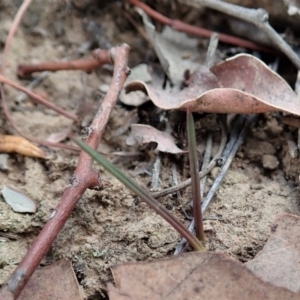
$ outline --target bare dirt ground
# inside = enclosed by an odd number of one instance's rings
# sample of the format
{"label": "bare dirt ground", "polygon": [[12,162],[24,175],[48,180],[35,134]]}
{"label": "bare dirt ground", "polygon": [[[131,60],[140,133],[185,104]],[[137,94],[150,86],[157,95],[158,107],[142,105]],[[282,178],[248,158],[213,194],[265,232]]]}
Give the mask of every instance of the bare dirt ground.
{"label": "bare dirt ground", "polygon": [[[243,262],[250,260],[262,249],[270,233],[270,227],[277,214],[285,212],[299,215],[298,174],[299,160],[290,158],[285,138],[287,131],[296,137],[297,131],[281,123],[279,113],[261,115],[240,149],[207,214],[205,224],[208,250],[225,253]],[[106,186],[104,190],[86,192],[54,243],[52,250],[44,260],[43,265],[67,256],[72,262],[75,272],[86,299],[105,299],[106,284],[112,279],[109,266],[123,262],[150,260],[172,254],[180,239],[177,233],[162,219],[118,182],[102,170]],[[7,74],[12,80],[18,80],[15,70],[18,64],[57,60],[76,54],[78,47],[89,39],[85,23],[93,21],[103,25],[106,38],[113,45],[126,41],[132,48],[130,67],[148,59],[152,52],[146,49],[145,42],[119,11],[119,2],[101,6],[94,3],[85,7],[84,2],[74,1],[77,8],[68,1],[63,3],[36,1],[32,5],[14,39],[9,57],[10,64]],[[48,160],[25,157],[18,154],[9,154],[9,170],[0,172],[0,190],[5,185],[23,192],[38,202],[38,211],[34,214],[24,214],[14,213],[1,196],[0,204],[0,284],[3,284],[27,251],[28,247],[45,223],[58,202],[73,173],[78,157],[76,152],[48,149]],[[87,75],[79,71],[65,71],[53,73],[38,87],[39,92],[47,96],[52,102],[74,113],[84,98],[92,107],[84,122],[88,124],[103,98],[105,86],[110,82],[111,74],[109,70],[101,71]],[[22,102],[17,101],[18,91],[6,87],[10,107],[14,120],[23,133],[44,139],[52,133],[61,131],[70,125],[70,121],[39,105],[34,105],[28,98]],[[145,163],[152,165],[156,156],[150,147],[135,147],[139,155],[132,157],[122,157],[110,155],[113,151],[132,151],[132,147],[126,146],[125,141],[130,129],[120,135],[112,134],[124,125],[124,120],[137,112],[119,103],[112,116],[99,150],[113,160],[115,164],[128,174]],[[180,198],[176,194],[160,198],[161,202],[187,225],[189,221],[183,211],[190,212],[191,191],[187,188],[181,192]],[[171,172],[171,160],[176,162],[180,182],[188,177],[187,157],[163,155],[162,187],[169,187]],[[0,42],[1,48],[17,8],[16,4],[4,1],[0,10]],[[0,109],[0,134],[13,134],[12,128]],[[144,173],[134,177],[142,186],[150,187],[151,177]],[[203,150],[208,130],[204,127],[198,132],[199,148]],[[214,149],[216,152],[220,134],[218,125],[212,132],[214,136]],[[208,176],[208,187],[212,184],[217,172],[217,168]],[[73,134],[80,134],[80,126],[72,125]],[[30,81],[20,81],[24,86]]]}

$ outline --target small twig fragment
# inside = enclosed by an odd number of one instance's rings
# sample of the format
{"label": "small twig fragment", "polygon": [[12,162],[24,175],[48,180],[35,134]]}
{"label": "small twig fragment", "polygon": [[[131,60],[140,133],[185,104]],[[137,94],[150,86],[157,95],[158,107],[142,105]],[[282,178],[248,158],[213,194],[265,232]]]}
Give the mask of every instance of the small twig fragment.
{"label": "small twig fragment", "polygon": [[54,62],[49,62],[37,64],[23,64],[19,65],[17,73],[18,77],[25,78],[29,76],[33,73],[36,72],[51,71],[53,72],[61,70],[82,70],[88,73],[90,73],[93,69],[101,67],[102,63],[93,58],[89,58],[84,60],[64,61]]}
{"label": "small twig fragment", "polygon": [[152,173],[151,184],[152,182],[152,189],[153,191],[157,191],[159,189],[160,185],[160,179],[161,161],[161,157],[159,153],[158,153],[153,166]]}
{"label": "small twig fragment", "polygon": [[[160,22],[173,28],[173,29],[197,36],[209,38],[212,34],[212,31],[202,28],[187,24],[179,20],[170,19],[156,11],[141,1],[139,0],[128,0],[128,2],[136,6],[141,8],[147,14],[151,17]],[[219,36],[220,41],[230,44],[259,51],[269,52],[274,52],[272,49],[244,39],[220,33]]]}
{"label": "small twig fragment", "polygon": [[[257,9],[247,8],[222,1],[212,0],[188,0],[190,1],[183,0],[179,0],[180,3],[188,4],[194,7],[198,8],[204,6],[221,12],[243,20],[250,23],[255,25],[267,35],[271,42],[287,56],[294,64],[300,70],[300,59],[287,42],[272,28],[268,22],[269,15],[267,11],[263,9]],[[220,34],[220,40],[222,40]]]}
{"label": "small twig fragment", "polygon": [[66,117],[74,121],[78,121],[78,117],[75,115],[63,109],[58,107],[52,103],[43,98],[15,82],[11,80],[0,74],[0,82],[1,82],[21,91],[27,94],[34,102],[43,104],[44,105],[49,108]]}

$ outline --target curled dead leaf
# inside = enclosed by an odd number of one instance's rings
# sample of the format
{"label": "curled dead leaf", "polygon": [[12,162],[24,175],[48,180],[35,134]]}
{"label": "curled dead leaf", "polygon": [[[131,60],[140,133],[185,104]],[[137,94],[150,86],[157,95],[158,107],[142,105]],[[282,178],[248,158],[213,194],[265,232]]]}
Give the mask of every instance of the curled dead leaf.
{"label": "curled dead leaf", "polygon": [[45,158],[45,154],[44,151],[39,148],[24,138],[20,136],[2,135],[0,135],[0,153],[2,152],[7,153],[16,152],[30,157]]}
{"label": "curled dead leaf", "polygon": [[131,134],[127,137],[126,142],[127,145],[133,145],[137,143],[142,144],[153,142],[157,143],[157,147],[156,150],[158,151],[176,154],[180,153],[184,153],[187,151],[182,150],[176,146],[174,139],[171,135],[165,132],[160,131],[153,127],[148,125],[132,124],[131,127]]}
{"label": "curled dead leaf", "polygon": [[246,54],[239,54],[212,67],[210,71],[203,69],[196,73],[189,86],[179,92],[174,93],[157,88],[154,89],[152,86],[141,81],[135,81],[126,86],[126,92],[141,90],[146,93],[156,106],[166,110],[173,109],[189,110],[193,112],[226,113],[244,113],[248,114],[268,112],[282,110],[293,114],[300,115],[300,100],[288,84],[265,64],[261,61],[253,56]]}

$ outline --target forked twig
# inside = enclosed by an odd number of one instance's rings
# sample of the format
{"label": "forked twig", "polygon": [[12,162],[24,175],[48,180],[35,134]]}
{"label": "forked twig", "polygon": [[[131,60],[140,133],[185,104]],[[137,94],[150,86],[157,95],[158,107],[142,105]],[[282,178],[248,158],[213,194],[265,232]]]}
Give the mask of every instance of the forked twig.
{"label": "forked twig", "polygon": [[[70,215],[76,204],[86,190],[86,189],[91,188],[101,187],[101,180],[98,173],[92,169],[92,160],[90,156],[84,152],[81,152],[77,166],[70,186],[66,188],[58,205],[51,215],[48,221],[10,278],[0,293],[0,298],[10,295],[14,299],[16,299],[42,259],[51,246],[54,240]],[[97,149],[103,134],[111,112],[115,105],[120,91],[129,73],[127,65],[130,48],[126,43],[108,50],[96,50],[93,56],[97,59],[106,52],[107,57],[110,63],[114,63],[114,71],[111,84],[103,102],[94,118],[92,124],[86,128],[87,137],[86,141],[92,148]]]}

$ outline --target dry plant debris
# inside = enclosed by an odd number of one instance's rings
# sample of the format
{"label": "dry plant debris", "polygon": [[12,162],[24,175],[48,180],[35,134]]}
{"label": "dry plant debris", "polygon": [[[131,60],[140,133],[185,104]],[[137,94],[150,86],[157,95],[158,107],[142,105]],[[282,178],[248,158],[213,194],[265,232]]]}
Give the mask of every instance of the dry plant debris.
{"label": "dry plant debris", "polygon": [[221,254],[207,252],[199,253],[195,252],[158,260],[152,262],[132,263],[126,263],[122,265],[112,266],[112,271],[116,285],[114,288],[110,283],[108,287],[110,300],[137,299],[151,299],[155,300],[170,299],[201,299],[208,300],[221,298],[225,300],[236,299],[266,299],[270,300],[287,299],[298,299],[300,295],[283,288],[276,287],[261,280],[245,267],[238,262]]}
{"label": "dry plant debris", "polygon": [[55,299],[66,300],[83,300],[82,294],[75,275],[72,265],[69,260],[64,259],[53,263],[51,265],[40,268],[38,268],[18,298],[20,300],[38,300],[42,299],[47,300]]}
{"label": "dry plant debris", "polygon": [[199,65],[197,61],[198,53],[197,48],[198,40],[194,38],[190,38],[187,34],[175,30],[168,26],[167,25],[161,33],[157,32],[155,26],[151,22],[148,16],[145,13],[141,12],[147,35],[151,40],[153,47],[160,62],[161,66],[174,86],[179,88],[182,82],[182,70],[189,70],[191,73],[195,71]]}
{"label": "dry plant debris", "polygon": [[255,113],[270,112],[280,110],[295,114],[300,116],[300,111],[299,98],[285,81],[260,60],[251,55],[243,54],[239,54],[209,69],[202,67],[192,76],[189,86],[177,93],[173,93],[164,89],[154,88],[149,84],[139,81],[134,81],[126,86],[126,91],[129,92],[140,90],[144,91],[154,103],[157,106],[163,109],[180,109],[184,110],[188,109],[193,112],[226,113],[243,113],[250,114]]}
{"label": "dry plant debris", "polygon": [[[299,99],[287,83],[276,73],[255,57],[247,54],[240,54],[224,61],[210,68],[203,66],[197,59],[199,45],[195,39],[187,37],[185,33],[199,35],[208,37],[212,35],[211,31],[200,29],[180,21],[167,18],[142,2],[137,0],[126,1],[143,9],[145,13],[141,13],[148,36],[144,35],[149,44],[155,51],[166,77],[157,76],[152,70],[151,79],[148,72],[154,66],[151,55],[142,60],[149,62],[140,66],[141,72],[136,74],[133,82],[128,78],[127,92],[141,90],[145,95],[130,99],[132,94],[119,96],[124,82],[129,72],[127,61],[129,57],[129,47],[125,44],[105,50],[96,51],[93,58],[63,62],[32,65],[24,64],[19,67],[19,75],[24,76],[45,70],[81,70],[89,72],[105,64],[114,64],[114,73],[109,89],[107,83],[111,78],[106,77],[106,95],[98,109],[91,125],[83,130],[88,143],[93,149],[97,149],[105,130],[108,134],[108,141],[112,136],[113,147],[120,147],[121,143],[115,141],[122,135],[123,140],[126,130],[119,135],[114,135],[106,130],[106,125],[118,98],[128,105],[139,106],[150,98],[157,107],[167,110],[187,110],[202,114],[206,112],[213,113],[244,113],[249,114],[282,111],[300,115]],[[101,271],[117,261],[128,261],[128,257],[139,260],[140,257],[122,255],[128,251],[136,253],[154,252],[153,245],[147,239],[154,241],[159,229],[138,236],[125,239],[126,235],[123,231],[130,230],[130,223],[127,228],[122,222],[128,222],[128,211],[145,222],[152,219],[139,214],[144,209],[138,204],[134,204],[133,198],[121,193],[111,182],[111,192],[108,187],[106,199],[103,190],[100,197],[95,191],[87,191],[84,204],[77,206],[79,211],[73,209],[86,190],[91,189],[101,189],[107,184],[92,167],[92,161],[85,153],[81,153],[78,164],[69,186],[55,191],[61,198],[57,207],[53,205],[44,212],[37,211],[36,218],[41,213],[47,214],[53,210],[49,220],[21,262],[17,259],[13,264],[20,263],[0,293],[2,299],[17,298],[28,279],[28,285],[20,297],[26,299],[53,297],[52,291],[45,293],[45,287],[52,289],[53,285],[74,294],[70,295],[56,296],[62,299],[81,299],[71,264],[65,261],[54,271],[54,275],[39,275],[40,269],[35,273],[40,278],[30,277],[52,245],[58,234],[73,211],[75,212],[69,222],[74,225],[79,220],[78,229],[83,223],[86,230],[75,252],[73,243],[67,244],[68,250],[61,254],[75,259],[77,253],[85,263],[89,260],[96,262],[89,270],[93,270],[94,282],[93,290],[98,292],[108,280],[106,274],[102,277]],[[280,285],[299,293],[298,269],[300,253],[297,247],[299,217],[287,215],[276,220],[272,228],[274,232],[263,252],[247,265],[259,276],[255,275],[239,263],[220,254],[208,253],[199,254],[193,253],[148,263],[132,263],[112,268],[117,288],[109,287],[110,299],[144,299],[148,297],[152,299],[182,299],[182,297],[208,299],[220,298],[227,299],[266,299],[266,294],[269,299],[299,299],[299,295],[275,286]],[[263,10],[247,9],[228,4],[223,1],[179,0],[197,7],[202,5],[243,19],[254,24],[268,35],[273,44],[283,51],[299,69],[300,63],[296,53],[268,23],[268,14]],[[62,109],[4,76],[4,70],[9,64],[7,60],[11,41],[22,15],[31,1],[25,0],[9,32],[3,55],[3,71],[0,77],[1,82],[27,93],[35,102],[40,103],[75,122],[73,127],[78,124],[79,116],[72,113],[74,106]],[[133,124],[131,134],[127,139],[131,145],[136,141],[143,143],[156,142],[158,151],[177,154],[185,152],[176,146],[169,127],[166,133],[147,125]],[[272,178],[274,182],[280,180],[286,184],[280,170],[279,143],[275,140],[281,138],[278,124],[271,131],[277,148],[268,142],[273,149],[257,161],[253,160],[257,165],[253,174],[258,177],[257,183],[261,178]],[[3,148],[2,152],[16,152],[28,156],[45,158],[44,152],[21,137],[9,136],[1,136],[0,144]],[[227,130],[220,129],[225,132],[225,142],[221,148],[221,153],[215,157],[200,174],[201,178],[220,162],[224,164],[218,176],[215,167],[207,181],[214,187],[225,166],[229,167],[234,155],[227,153],[230,158],[224,163],[224,155],[230,140],[225,149]],[[226,224],[230,224],[229,218],[225,220],[218,216],[212,216],[212,222],[208,221],[208,246],[216,246],[216,241],[223,242],[218,238]],[[58,143],[66,138],[72,127],[68,127],[64,130],[58,130],[43,141],[33,138],[29,140],[51,147],[64,145],[66,149],[78,149],[73,146]],[[276,54],[272,49],[244,40],[220,33],[219,38],[223,42]],[[243,170],[243,176],[238,175],[239,179],[247,181],[245,173],[249,164],[247,149],[240,152],[236,162]],[[1,95],[4,111],[13,128],[19,133],[9,113],[14,104],[7,105],[4,90],[1,85]],[[107,259],[101,250],[103,235],[109,230],[111,234],[106,246],[112,258]],[[8,172],[8,176],[4,178],[5,182],[13,178],[14,182],[23,183],[22,174],[13,175],[6,165],[4,175]],[[221,245],[212,250],[227,252],[233,256],[238,257],[226,241]],[[293,1],[285,1],[290,14],[298,14],[299,10]],[[35,162],[42,168],[40,160],[34,160],[25,157],[25,174]],[[273,188],[269,191],[274,193],[274,200],[282,192],[281,198],[289,198],[288,192]],[[43,170],[47,175],[52,166],[56,167],[54,162],[43,160]],[[168,201],[169,209],[176,211],[176,205],[173,196],[161,200]],[[157,21],[170,26],[158,31],[159,24],[153,25],[146,14]],[[270,118],[277,123],[278,114],[265,114],[259,122],[263,122]],[[124,207],[114,215],[109,215],[109,209],[118,210],[117,202],[124,201]],[[122,231],[117,238],[113,237],[115,220],[120,220],[118,230]],[[240,219],[236,218],[236,223],[241,222],[246,228],[248,216],[246,212]],[[77,213],[81,211],[95,210],[100,214],[87,216]],[[141,32],[143,31],[127,12],[119,11],[125,13],[132,24]],[[229,209],[225,201],[218,204],[220,209],[212,214]],[[87,98],[87,83],[82,80],[83,98]],[[43,226],[46,216],[43,222],[32,218],[32,226]],[[13,192],[18,206],[22,195],[9,190],[10,196]],[[258,176],[259,162],[268,174]],[[122,119],[114,116],[112,126],[116,123],[122,127]],[[240,227],[233,227],[230,243],[234,243],[235,233]],[[236,185],[229,183],[239,189],[243,183],[234,178]],[[268,128],[256,141],[260,141],[266,138]],[[102,225],[94,229],[93,217]],[[243,139],[231,148],[236,152]],[[74,284],[66,288],[67,279],[72,279]],[[266,189],[254,184],[248,189]],[[52,198],[52,181],[47,192]],[[233,191],[231,197],[232,206],[237,205],[237,199],[232,199]],[[120,255],[113,256],[113,252],[119,252],[113,248],[121,249]],[[176,200],[183,201],[190,197],[185,195]],[[69,270],[72,274],[63,272],[60,268]],[[63,175],[51,174],[52,179]],[[3,259],[0,266],[8,267]],[[117,198],[119,192],[126,200]],[[117,24],[120,20],[115,19],[111,25]],[[244,228],[239,234],[248,234]],[[99,248],[96,252],[93,248],[96,243]],[[209,132],[218,131],[209,127]],[[280,266],[275,265],[271,262],[279,262]],[[198,172],[198,166],[191,172]],[[178,191],[180,184],[172,191]],[[171,245],[164,253],[171,251]],[[93,258],[88,257],[89,253],[93,253]],[[125,128],[129,128],[131,118]],[[262,281],[260,277],[274,285]],[[145,255],[142,259],[153,257]],[[128,243],[135,246],[128,248]],[[290,140],[296,133],[292,132]],[[180,34],[176,30],[186,32]],[[223,197],[221,192],[217,198]],[[255,135],[255,129],[250,134]],[[211,183],[214,176],[216,181]],[[185,208],[184,202],[180,207]],[[91,288],[86,284],[85,289]],[[190,184],[185,181],[184,186]],[[4,188],[4,195],[8,189]],[[256,206],[252,210],[259,210]],[[49,272],[46,267],[43,271]],[[34,205],[32,211],[37,209]],[[38,288],[40,294],[35,292]],[[87,41],[90,46],[92,41]],[[13,114],[17,113],[12,108]],[[73,241],[73,236],[68,239]],[[241,210],[240,206],[235,210]],[[73,172],[74,166],[70,167]],[[5,236],[0,232],[1,237]],[[267,270],[268,274],[263,273]]]}
{"label": "dry plant debris", "polygon": [[153,142],[157,143],[157,148],[154,150],[169,153],[177,154],[181,153],[185,153],[187,151],[182,150],[176,146],[174,139],[171,135],[165,132],[160,131],[153,127],[148,125],[132,124],[131,127],[131,131],[130,135],[126,138],[126,144],[131,146],[137,143],[141,145]]}
{"label": "dry plant debris", "polygon": [[300,275],[300,219],[298,216],[287,214],[278,215],[271,228],[271,234],[269,239],[261,252],[252,260],[246,263],[246,265],[252,272],[263,280],[279,287],[284,287],[294,292],[300,293],[300,283],[299,281]]}

